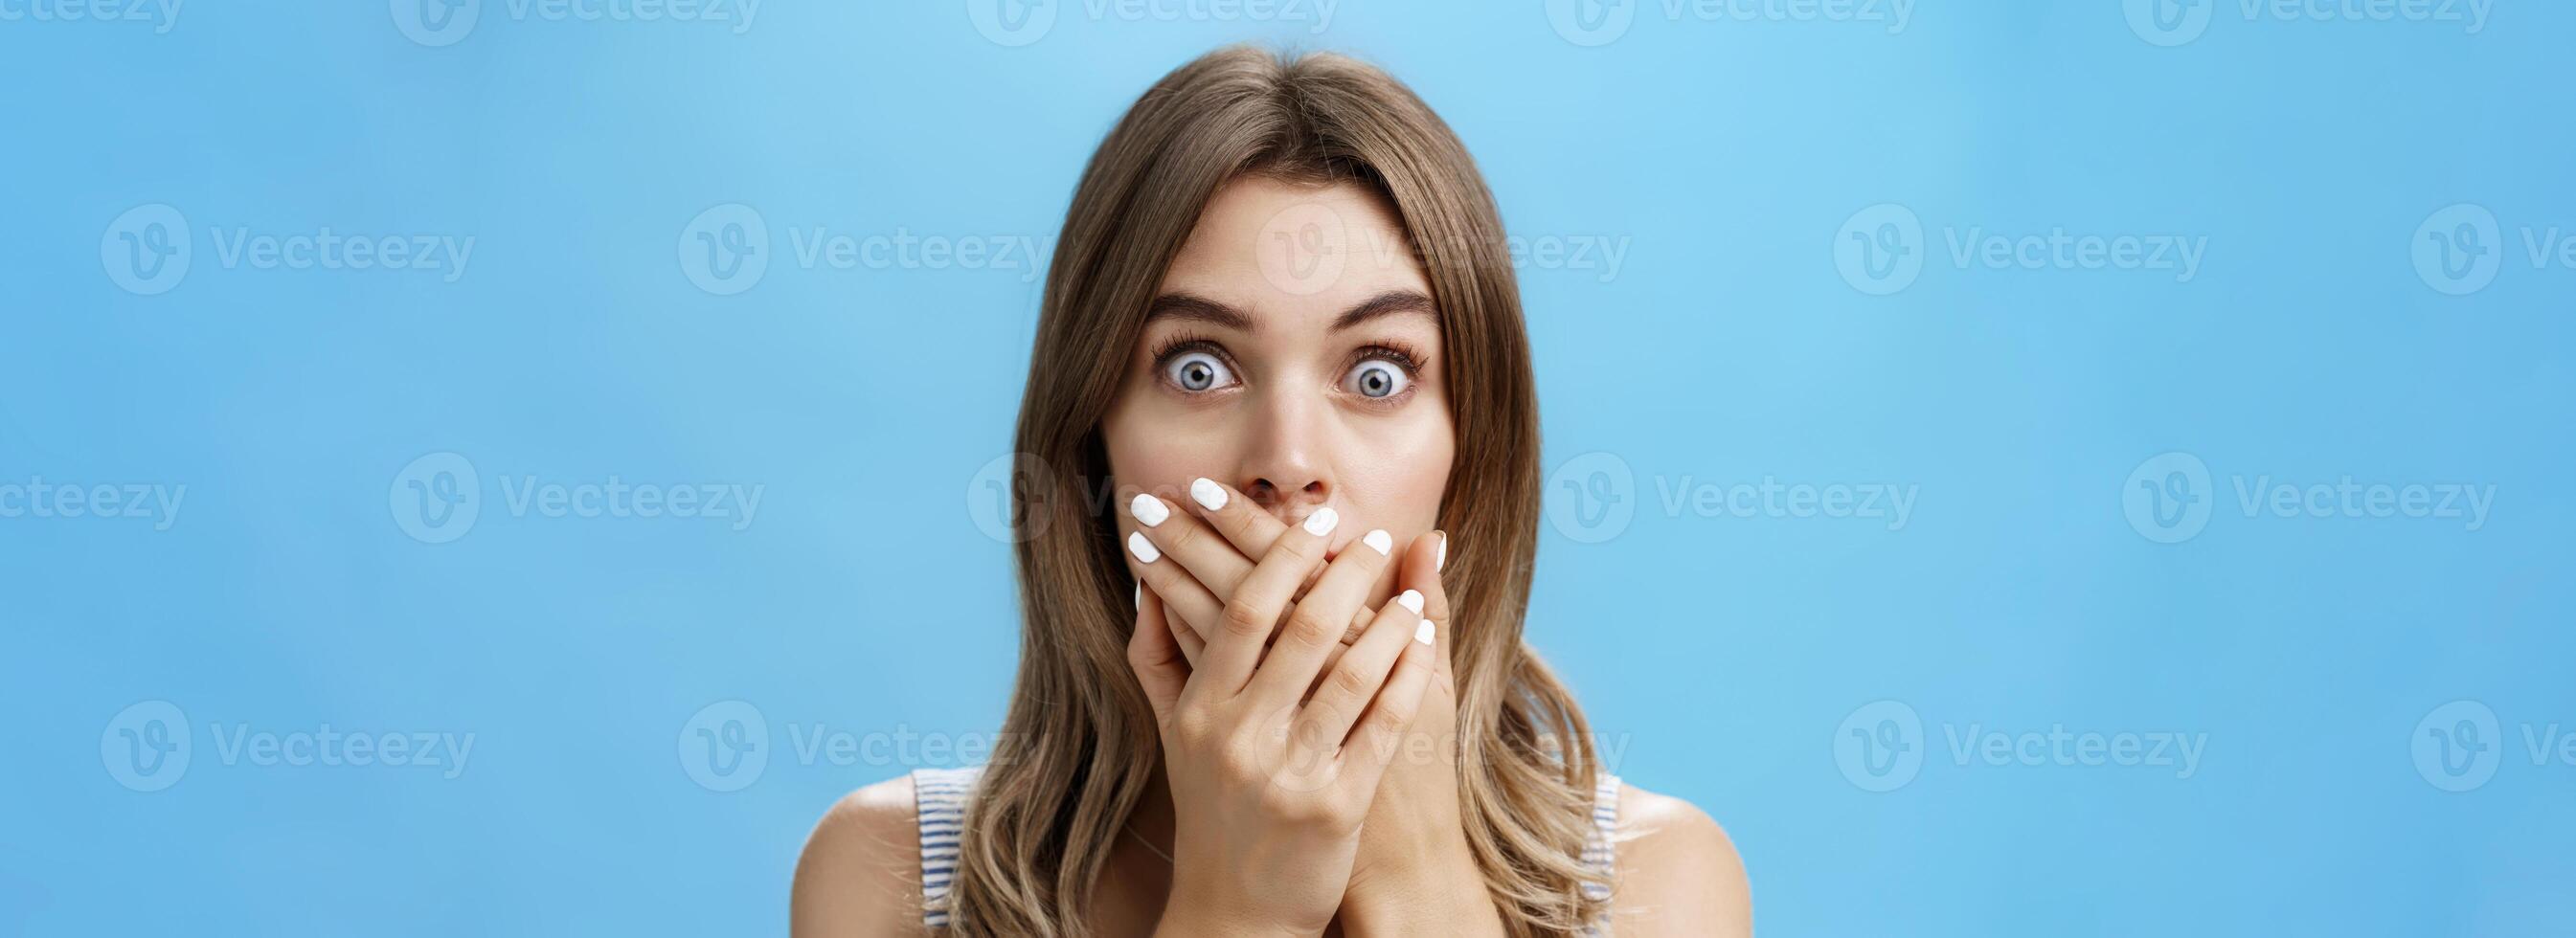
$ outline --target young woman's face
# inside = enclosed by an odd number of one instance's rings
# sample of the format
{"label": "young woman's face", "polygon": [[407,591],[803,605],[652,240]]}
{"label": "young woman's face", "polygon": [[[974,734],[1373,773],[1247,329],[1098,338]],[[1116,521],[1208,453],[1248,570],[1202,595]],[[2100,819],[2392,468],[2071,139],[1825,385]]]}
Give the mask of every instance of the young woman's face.
{"label": "young woman's face", "polygon": [[[1386,529],[1399,547],[1435,525],[1455,446],[1443,375],[1441,335],[1427,280],[1391,211],[1375,194],[1351,184],[1307,185],[1254,176],[1230,182],[1213,197],[1162,282],[1137,347],[1130,349],[1120,390],[1102,423],[1108,457],[1121,492],[1145,491],[1183,502],[1191,480],[1203,476],[1231,484],[1289,524],[1328,504],[1341,516],[1330,542],[1336,551],[1373,529]],[[1135,523],[1120,511],[1121,538]]]}

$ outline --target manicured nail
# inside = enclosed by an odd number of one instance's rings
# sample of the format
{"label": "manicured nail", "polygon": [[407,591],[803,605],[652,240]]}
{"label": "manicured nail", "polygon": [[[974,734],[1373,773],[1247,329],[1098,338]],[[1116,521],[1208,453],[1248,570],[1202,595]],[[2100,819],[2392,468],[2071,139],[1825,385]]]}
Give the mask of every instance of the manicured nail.
{"label": "manicured nail", "polygon": [[1436,630],[1433,621],[1425,620],[1418,624],[1414,637],[1415,641],[1428,646],[1433,643]]}
{"label": "manicured nail", "polygon": [[1219,510],[1227,503],[1228,497],[1223,487],[1209,479],[1203,477],[1193,480],[1190,490],[1193,499],[1205,509],[1211,511]]}
{"label": "manicured nail", "polygon": [[1445,532],[1435,532],[1438,534],[1437,551],[1435,561],[1435,573],[1445,568],[1447,538]]}
{"label": "manicured nail", "polygon": [[1130,508],[1131,515],[1141,524],[1147,527],[1155,527],[1167,519],[1169,511],[1168,507],[1159,499],[1149,494],[1140,493],[1131,501]]}
{"label": "manicured nail", "polygon": [[1131,532],[1128,542],[1129,548],[1140,561],[1150,564],[1158,560],[1160,556],[1159,548],[1140,532]]}
{"label": "manicured nail", "polygon": [[1329,507],[1323,507],[1306,517],[1302,524],[1303,529],[1311,534],[1319,536],[1327,534],[1338,525],[1338,514]]}
{"label": "manicured nail", "polygon": [[1362,537],[1362,542],[1378,552],[1383,556],[1391,551],[1391,536],[1383,529],[1370,531]]}
{"label": "manicured nail", "polygon": [[1422,612],[1424,605],[1424,596],[1418,591],[1408,589],[1397,597],[1397,602],[1410,611],[1418,615]]}

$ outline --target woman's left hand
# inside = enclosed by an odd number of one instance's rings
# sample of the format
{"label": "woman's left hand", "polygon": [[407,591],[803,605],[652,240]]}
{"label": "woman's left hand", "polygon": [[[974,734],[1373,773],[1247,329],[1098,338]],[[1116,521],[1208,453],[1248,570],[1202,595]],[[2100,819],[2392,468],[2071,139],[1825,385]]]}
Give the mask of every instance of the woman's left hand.
{"label": "woman's left hand", "polygon": [[[1451,663],[1452,617],[1439,574],[1445,563],[1446,535],[1436,531],[1416,537],[1396,561],[1397,602],[1421,602],[1420,614],[1435,626],[1435,673],[1401,751],[1390,760],[1365,820],[1350,882],[1338,915],[1346,934],[1503,934],[1501,919],[1466,838],[1458,792],[1457,690]],[[1129,501],[1130,513],[1165,563],[1144,563],[1145,587],[1161,599],[1167,624],[1192,662],[1237,584],[1287,525],[1231,488],[1204,479],[1194,483],[1188,508],[1142,493]],[[1331,675],[1338,650],[1319,673]],[[1363,612],[1352,631],[1366,626],[1368,613]]]}

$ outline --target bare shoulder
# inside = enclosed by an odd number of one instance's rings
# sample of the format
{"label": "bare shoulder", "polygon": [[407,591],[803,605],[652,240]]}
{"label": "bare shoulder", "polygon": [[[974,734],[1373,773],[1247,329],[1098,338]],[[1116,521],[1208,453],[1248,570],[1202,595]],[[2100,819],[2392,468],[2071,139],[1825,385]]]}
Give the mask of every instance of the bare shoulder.
{"label": "bare shoulder", "polygon": [[832,805],[809,837],[796,868],[791,903],[791,934],[797,938],[864,938],[922,934],[915,797],[911,777],[901,776],[855,790]]}
{"label": "bare shoulder", "polygon": [[1751,905],[1748,879],[1742,860],[1724,829],[1702,809],[1685,800],[1622,784],[1618,808],[1617,887],[1612,904],[1616,934],[1742,936],[1751,934]]}

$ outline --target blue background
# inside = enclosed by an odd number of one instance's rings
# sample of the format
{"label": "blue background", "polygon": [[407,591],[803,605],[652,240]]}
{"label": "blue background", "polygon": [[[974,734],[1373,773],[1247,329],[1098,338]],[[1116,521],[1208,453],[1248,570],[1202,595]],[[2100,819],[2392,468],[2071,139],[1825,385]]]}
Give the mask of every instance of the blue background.
{"label": "blue background", "polygon": [[[1125,15],[1064,0],[1044,27],[982,28],[968,5],[767,2],[738,34],[732,24],[550,16],[488,0],[467,32],[413,40],[386,4],[196,3],[168,24],[1,18],[0,484],[186,486],[173,517],[0,516],[0,742],[7,754],[0,927],[32,934],[779,934],[791,866],[810,824],[840,792],[956,754],[895,746],[901,733],[969,744],[998,725],[1016,649],[1012,572],[978,473],[1007,453],[1042,277],[1019,264],[800,265],[796,233],[1052,241],[1083,159],[1138,91],[1199,51],[1238,39],[1351,51],[1387,66],[1439,109],[1478,156],[1515,236],[1625,243],[1618,271],[1536,263],[1521,271],[1544,417],[1551,486],[1528,635],[1575,687],[1625,777],[1698,803],[1729,828],[1748,864],[1766,934],[2513,935],[2576,933],[2576,765],[2524,749],[2576,728],[2568,532],[2576,269],[2526,258],[2522,233],[2576,235],[2566,59],[2576,6],[2505,0],[2484,24],[2286,19],[2223,3],[2187,38],[2132,26],[2120,3],[1921,3],[1902,27],[1751,12],[1707,19],[1636,1],[1591,33],[1540,4],[1339,2],[1328,23]],[[217,239],[321,231],[476,239],[463,273],[228,265]],[[760,486],[752,521],[513,513],[506,486],[604,484]],[[2244,512],[2235,485],[2337,483],[2494,487],[2486,520]],[[1953,237],[2077,234],[2206,238],[2196,273],[1956,262]],[[475,735],[463,769],[227,761],[229,738],[333,730]],[[1914,487],[1908,519],[1668,510],[1663,491],[1779,482]],[[2196,767],[1958,758],[1951,739],[2051,731],[2202,738]],[[2498,219],[2494,279],[2458,297],[2410,260],[2428,217],[2467,201]],[[1836,266],[1855,212],[1887,202],[1919,219],[1920,275],[1882,296]],[[739,202],[769,236],[766,272],[708,291],[680,260],[701,211]],[[157,203],[185,217],[192,265],[167,293],[121,289],[118,217]],[[2132,523],[2133,470],[2169,451],[2202,461],[2205,529]],[[2456,793],[2420,752],[2435,708],[2466,699],[2491,714],[2483,780]],[[474,469],[472,528],[427,539],[406,466],[444,452]],[[191,760],[176,780],[119,763],[131,705],[174,705]],[[1913,775],[1886,776],[1845,723],[1883,699],[1915,715]],[[759,719],[760,770],[688,753],[736,699]],[[817,732],[876,748],[799,758]]]}

